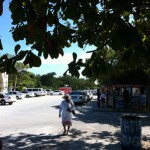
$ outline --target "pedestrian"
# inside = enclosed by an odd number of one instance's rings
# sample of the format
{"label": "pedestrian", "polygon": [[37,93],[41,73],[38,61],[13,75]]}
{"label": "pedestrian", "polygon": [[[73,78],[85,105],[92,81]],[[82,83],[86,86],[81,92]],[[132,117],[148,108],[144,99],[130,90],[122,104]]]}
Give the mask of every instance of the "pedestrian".
{"label": "pedestrian", "polygon": [[139,98],[140,94],[138,90],[137,89],[134,94],[134,96],[138,96]]}
{"label": "pedestrian", "polygon": [[102,88],[100,98],[100,102],[103,109],[105,106],[106,96],[104,88]]}
{"label": "pedestrian", "polygon": [[124,108],[127,109],[129,108],[129,93],[127,89],[125,88],[127,87],[124,87],[123,96]]}
{"label": "pedestrian", "polygon": [[100,97],[101,93],[99,87],[97,90],[97,107],[100,107]]}
{"label": "pedestrian", "polygon": [[109,107],[109,102],[110,92],[107,88],[106,93],[106,107]]}
{"label": "pedestrian", "polygon": [[141,103],[140,98],[141,100],[141,95],[139,91],[137,89],[134,94],[134,95],[137,99],[137,106],[140,107]]}
{"label": "pedestrian", "polygon": [[72,115],[75,109],[74,103],[73,102],[68,94],[67,94],[63,96],[64,100],[61,102],[59,110],[59,117],[61,117],[62,121],[62,125],[64,129],[63,135],[64,134],[68,134],[71,126],[72,126]]}
{"label": "pedestrian", "polygon": [[0,150],[4,149],[3,148],[3,143],[1,139],[0,140]]}

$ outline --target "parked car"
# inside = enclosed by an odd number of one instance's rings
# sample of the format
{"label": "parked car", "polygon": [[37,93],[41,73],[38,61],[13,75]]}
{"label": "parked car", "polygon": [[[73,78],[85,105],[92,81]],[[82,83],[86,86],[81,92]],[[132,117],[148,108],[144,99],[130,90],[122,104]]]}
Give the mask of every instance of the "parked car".
{"label": "parked car", "polygon": [[18,91],[11,91],[7,94],[14,95],[16,96],[16,99],[23,99],[25,97],[23,93],[21,93]]}
{"label": "parked car", "polygon": [[47,92],[44,88],[43,91],[44,95],[43,93],[44,96],[47,95]]}
{"label": "parked car", "polygon": [[50,95],[64,95],[64,91],[59,90],[55,90],[51,92]]}
{"label": "parked car", "polygon": [[52,91],[53,90],[47,89],[46,92],[47,90],[47,95],[50,95]]}
{"label": "parked car", "polygon": [[44,93],[43,88],[26,88],[25,91],[32,92],[33,92],[35,96],[41,96],[45,95],[45,91]]}
{"label": "parked car", "polygon": [[85,90],[83,91],[87,92],[88,99],[86,100],[91,101],[93,99],[93,95],[92,90]]}
{"label": "parked car", "polygon": [[14,95],[10,95],[2,93],[0,93],[0,101],[1,105],[6,105],[7,102],[9,105],[11,105],[16,101],[16,97]]}
{"label": "parked car", "polygon": [[97,89],[93,89],[95,90],[92,90],[93,95],[97,95]]}
{"label": "parked car", "polygon": [[87,102],[88,99],[87,92],[83,91],[73,91],[69,94],[71,98],[71,99],[74,103],[78,103],[85,104],[83,103]]}
{"label": "parked car", "polygon": [[29,98],[30,97],[34,97],[35,96],[33,92],[23,91],[20,93],[24,94],[24,97]]}

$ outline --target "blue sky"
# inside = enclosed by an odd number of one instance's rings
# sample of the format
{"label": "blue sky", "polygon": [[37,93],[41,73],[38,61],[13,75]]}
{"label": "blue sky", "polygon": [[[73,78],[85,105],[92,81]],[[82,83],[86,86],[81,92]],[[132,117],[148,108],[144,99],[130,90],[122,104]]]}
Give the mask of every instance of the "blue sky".
{"label": "blue sky", "polygon": [[[62,58],[61,54],[58,59],[53,59],[49,58],[45,60],[45,59],[42,58],[42,64],[39,68],[35,67],[28,70],[29,71],[34,73],[35,74],[39,74],[41,75],[46,74],[51,72],[55,72],[56,74],[56,76],[62,76],[63,74],[68,68],[67,64],[72,61],[72,53],[75,52],[77,53],[78,57],[79,58],[83,58],[81,59],[85,60],[85,58],[89,58],[91,54],[85,52],[87,51],[95,49],[92,47],[87,46],[84,50],[81,49],[75,44],[69,48],[65,48],[64,51],[64,55]],[[0,53],[1,55],[7,53],[9,53],[13,55],[15,54],[14,52],[14,48],[17,43],[14,42],[10,30],[12,26],[11,25],[11,14],[10,14],[8,6],[9,6],[9,1],[7,0],[4,3],[4,7],[2,16],[0,16],[0,23],[1,21],[0,30],[0,37],[2,41],[3,49]],[[19,44],[21,45],[21,49],[30,49],[30,47],[26,45],[24,41],[20,41]]]}

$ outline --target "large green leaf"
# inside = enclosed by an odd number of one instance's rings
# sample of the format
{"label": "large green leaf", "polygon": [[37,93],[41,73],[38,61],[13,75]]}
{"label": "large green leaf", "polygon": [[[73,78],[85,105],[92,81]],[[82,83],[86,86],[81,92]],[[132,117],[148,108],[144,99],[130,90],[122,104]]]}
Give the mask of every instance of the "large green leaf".
{"label": "large green leaf", "polygon": [[109,0],[108,2],[107,0],[106,7],[108,9],[112,9],[118,11],[122,11],[120,12],[125,11],[131,11],[132,9],[131,1],[127,0]]}
{"label": "large green leaf", "polygon": [[71,76],[79,77],[80,76],[77,66],[76,68],[76,64],[73,60],[72,62],[68,64],[69,69],[69,73],[73,75]]}
{"label": "large green leaf", "polygon": [[18,51],[21,47],[18,43],[15,47],[15,53],[16,55]]}
{"label": "large green leaf", "polygon": [[33,53],[30,51],[31,52],[27,52],[29,53],[27,54],[23,63],[25,65],[29,65],[31,67],[39,67],[41,64],[41,59]]}
{"label": "large green leaf", "polygon": [[3,50],[3,45],[2,47],[1,38],[0,40],[0,50]]}
{"label": "large green leaf", "polygon": [[29,63],[30,67],[39,67],[41,64],[41,59],[33,53],[31,52],[29,56],[28,55],[30,62]]}
{"label": "large green leaf", "polygon": [[71,54],[73,55],[73,59],[76,63],[77,55],[76,53],[75,53]]}
{"label": "large green leaf", "polygon": [[0,17],[3,13],[3,4],[4,0],[1,0],[0,3]]}
{"label": "large green leaf", "polygon": [[17,60],[21,60],[27,55],[28,51],[20,51],[16,56],[16,60],[19,61]]}

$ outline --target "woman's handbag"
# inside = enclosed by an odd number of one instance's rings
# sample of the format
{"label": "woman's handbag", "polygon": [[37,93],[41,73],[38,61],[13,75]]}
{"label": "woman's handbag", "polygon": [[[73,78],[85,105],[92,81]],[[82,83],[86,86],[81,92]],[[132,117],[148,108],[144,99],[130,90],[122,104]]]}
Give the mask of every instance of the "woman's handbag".
{"label": "woman's handbag", "polygon": [[72,114],[75,115],[75,110],[72,110]]}

